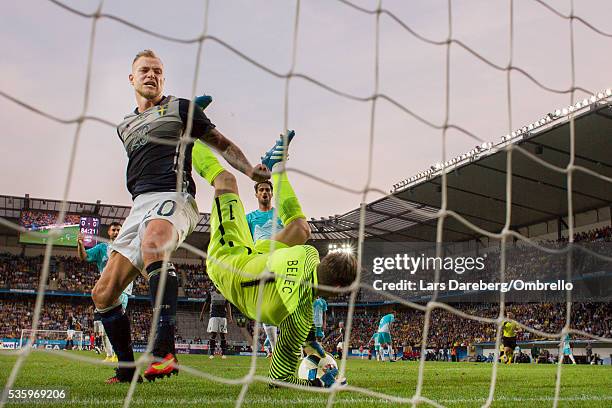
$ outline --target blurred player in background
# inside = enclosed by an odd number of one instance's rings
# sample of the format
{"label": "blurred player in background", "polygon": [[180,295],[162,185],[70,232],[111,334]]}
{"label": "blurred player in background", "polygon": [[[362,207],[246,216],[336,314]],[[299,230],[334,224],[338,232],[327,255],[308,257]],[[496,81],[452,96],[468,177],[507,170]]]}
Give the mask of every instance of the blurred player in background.
{"label": "blurred player in background", "polygon": [[[269,178],[269,172],[253,167],[238,147],[217,130],[201,109],[192,108],[189,100],[163,94],[165,81],[164,66],[160,58],[152,50],[144,50],[134,57],[128,79],[135,92],[137,106],[116,129],[128,156],[127,187],[132,196],[133,207],[113,245],[111,254],[104,272],[91,293],[106,331],[120,362],[134,362],[130,324],[118,297],[140,272],[149,280],[151,304],[156,303],[160,279],[165,278],[164,288],[160,292],[159,319],[152,352],[155,359],[144,372],[145,379],[151,380],[178,373],[175,345],[175,332],[178,289],[178,279],[175,267],[168,259],[194,229],[200,219],[195,199],[195,184],[191,175],[191,143],[182,146],[179,142],[188,126],[192,130],[189,136],[199,139],[213,147],[235,168],[257,182]],[[114,383],[132,381],[135,367],[120,367],[107,382]],[[177,185],[179,176],[183,182]],[[190,109],[193,117],[189,121]]]}
{"label": "blurred player in background", "polygon": [[[318,347],[314,337],[312,303],[317,292],[325,294],[322,289],[312,287],[318,284],[332,286],[347,286],[353,282],[357,267],[356,259],[352,255],[343,253],[330,253],[320,261],[317,249],[304,244],[310,237],[310,228],[302,211],[301,206],[284,170],[283,160],[294,134],[291,130],[279,140],[263,157],[262,164],[272,171],[274,189],[279,196],[278,214],[285,228],[269,240],[259,240],[255,243],[250,232],[234,176],[223,168],[209,148],[196,142],[193,149],[194,168],[215,188],[215,197],[211,214],[211,237],[208,249],[207,270],[210,278],[223,295],[229,300],[247,317],[280,327],[280,334],[272,359],[269,376],[274,380],[303,385],[330,387],[336,380],[338,369],[330,367],[320,379],[304,380],[297,378],[296,371],[299,361],[300,350],[303,345]],[[320,345],[316,351],[321,359],[326,356]],[[272,276],[266,275],[266,271],[271,272]]]}
{"label": "blurred player in background", "polygon": [[[273,193],[273,184],[268,180],[260,182],[254,184],[255,196],[258,202],[258,209],[246,214],[247,222],[254,242],[271,239],[274,231],[279,232],[283,229],[283,225],[277,214],[274,222],[274,208],[272,207]],[[278,331],[278,327],[263,323],[263,328],[266,335],[266,340],[269,344],[270,351],[266,357],[271,357],[277,341]]]}
{"label": "blurred player in background", "polygon": [[317,341],[321,342],[324,336],[324,332],[326,328],[326,312],[328,307],[326,301],[318,294],[317,297],[313,304],[313,321],[315,329],[315,336]]}
{"label": "blurred player in background", "polygon": [[73,340],[77,324],[77,320],[73,313],[74,312],[69,312],[65,320],[67,331],[66,343],[65,348],[67,350],[72,350],[74,347],[74,342]]}
{"label": "blurred player in background", "polygon": [[[509,320],[505,320],[502,324],[502,344],[504,349],[504,353],[500,360],[504,363],[508,364],[512,363],[513,352],[516,346],[516,338],[518,330],[518,325],[516,322]],[[514,314],[511,312],[507,312],[507,319],[514,319]]]}
{"label": "blurred player in background", "polygon": [[207,332],[210,333],[209,344],[209,358],[213,359],[216,349],[216,340],[217,332],[220,336],[221,359],[226,359],[227,342],[226,338],[228,322],[232,324],[232,318],[231,305],[214,287],[207,294],[200,315],[200,321],[203,321],[205,313],[209,311],[209,316],[207,328]]}
{"label": "blurred player in background", "polygon": [[562,345],[562,357],[561,355],[560,362],[562,363],[565,356],[568,356],[569,358],[572,362],[572,364],[576,365],[577,364],[572,352],[571,347],[570,334],[568,333],[567,332],[563,338]]}
{"label": "blurred player in background", "polygon": [[368,348],[371,343],[375,344],[374,345],[375,360],[379,361],[383,361],[381,359],[381,351],[380,349],[379,334],[377,330],[372,336],[368,343]]}
{"label": "blurred player in background", "polygon": [[384,361],[384,354],[386,350],[390,361],[392,361],[392,341],[390,332],[391,326],[394,321],[394,314],[387,314],[381,318],[379,323],[378,334],[378,339],[380,346],[381,357],[381,361]]}
{"label": "blurred player in background", "polygon": [[[84,246],[84,236],[80,232],[77,239],[77,249],[78,255],[81,260],[96,264],[101,275],[109,259],[112,246],[105,242],[99,242],[93,247],[86,250]],[[117,357],[113,350],[112,345],[104,330],[100,314],[94,310],[94,333],[96,337],[96,346],[100,348],[103,341],[106,354],[105,362],[118,362]],[[112,222],[108,227],[107,231],[109,239],[112,243],[118,237],[122,225],[118,222]],[[125,312],[131,294],[133,289],[133,282],[130,283],[121,294],[119,299]]]}

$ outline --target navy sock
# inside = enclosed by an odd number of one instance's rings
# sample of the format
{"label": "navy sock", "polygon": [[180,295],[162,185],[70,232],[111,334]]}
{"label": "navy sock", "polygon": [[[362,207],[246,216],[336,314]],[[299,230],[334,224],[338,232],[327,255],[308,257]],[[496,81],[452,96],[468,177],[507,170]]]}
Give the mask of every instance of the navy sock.
{"label": "navy sock", "polygon": [[226,354],[227,347],[227,343],[225,339],[223,337],[221,340],[221,354],[224,355]]}
{"label": "navy sock", "polygon": [[[176,315],[178,291],[178,280],[175,268],[173,264],[168,262],[166,267],[167,275],[165,289],[162,295],[162,300],[160,304],[160,311],[157,332],[153,349],[153,355],[157,357],[163,358],[169,353],[176,354],[175,345],[175,337]],[[146,269],[149,276],[150,296],[152,305],[154,308],[161,273],[162,271],[163,261],[158,261],[150,264]]]}
{"label": "navy sock", "polygon": [[216,340],[214,339],[210,339],[209,342],[209,353],[210,355],[214,355],[216,347]]}
{"label": "navy sock", "polygon": [[[101,312],[101,320],[107,335],[111,343],[119,361],[126,362],[134,362],[134,356],[132,346],[130,322],[121,305],[118,305],[110,310],[105,312]],[[117,372],[118,377],[124,381],[131,380],[135,368],[131,367],[120,367]]]}

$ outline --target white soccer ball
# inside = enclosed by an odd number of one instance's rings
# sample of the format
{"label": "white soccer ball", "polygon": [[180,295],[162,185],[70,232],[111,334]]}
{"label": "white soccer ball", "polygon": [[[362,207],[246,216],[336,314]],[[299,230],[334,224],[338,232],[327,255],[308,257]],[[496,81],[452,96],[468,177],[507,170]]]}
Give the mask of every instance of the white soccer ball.
{"label": "white soccer ball", "polygon": [[[326,354],[325,358],[321,358],[317,355],[311,354],[302,359],[302,360],[298,370],[298,378],[303,379],[313,380],[317,378],[321,378],[325,373],[328,368],[338,368],[335,359],[330,354]],[[319,359],[317,364],[317,359]]]}

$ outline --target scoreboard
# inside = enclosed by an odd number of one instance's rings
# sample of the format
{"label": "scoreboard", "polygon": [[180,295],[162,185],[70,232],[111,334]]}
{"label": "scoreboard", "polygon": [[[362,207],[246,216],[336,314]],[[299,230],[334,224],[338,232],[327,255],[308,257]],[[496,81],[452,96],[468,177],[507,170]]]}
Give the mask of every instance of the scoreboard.
{"label": "scoreboard", "polygon": [[66,214],[62,221],[59,220],[59,213],[52,211],[30,210],[22,210],[20,215],[19,224],[25,229],[19,235],[19,242],[25,244],[45,244],[51,239],[54,245],[72,247],[76,247],[79,232],[84,235],[84,244],[87,249],[97,244],[97,238],[100,232],[100,219],[97,217],[78,214]]}
{"label": "scoreboard", "polygon": [[80,232],[84,237],[83,242],[85,247],[88,248],[92,247],[97,244],[97,236],[99,236],[100,222],[99,218],[91,216],[80,216]]}

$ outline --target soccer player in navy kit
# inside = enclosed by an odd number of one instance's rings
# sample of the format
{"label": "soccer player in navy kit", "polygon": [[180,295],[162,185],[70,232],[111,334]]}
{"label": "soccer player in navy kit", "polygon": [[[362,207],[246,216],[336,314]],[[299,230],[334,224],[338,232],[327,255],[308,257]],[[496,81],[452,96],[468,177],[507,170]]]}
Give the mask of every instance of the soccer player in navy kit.
{"label": "soccer player in navy kit", "polygon": [[228,323],[232,322],[231,304],[213,287],[206,296],[206,299],[200,314],[200,321],[203,321],[205,312],[209,311],[209,318],[206,332],[210,333],[209,344],[209,359],[214,358],[216,347],[216,337],[218,332],[220,338],[221,358],[226,359],[227,342],[226,338]]}
{"label": "soccer player in navy kit", "polygon": [[72,312],[70,312],[67,317],[66,319],[67,331],[67,339],[65,347],[66,350],[72,350],[74,347],[74,342],[73,338],[75,333],[77,322],[77,320]]}
{"label": "soccer player in navy kit", "polygon": [[[156,360],[143,372],[146,379],[153,380],[178,372],[174,341],[178,287],[177,271],[171,262],[164,261],[191,233],[200,218],[195,200],[195,184],[191,175],[191,144],[182,150],[179,141],[187,127],[190,101],[163,94],[165,80],[163,63],[153,51],[145,50],[135,56],[128,79],[134,89],[137,106],[116,129],[128,155],[127,186],[133,198],[133,207],[113,245],[106,268],[92,291],[92,297],[107,333],[120,362],[134,362],[129,321],[119,301],[122,292],[139,272],[149,279],[151,303],[155,304],[161,273],[166,273],[165,289],[161,295],[159,322],[153,350]],[[270,172],[263,165],[252,166],[239,148],[216,129],[201,109],[194,109],[190,136],[199,139],[220,153],[229,164],[255,181],[262,181],[270,178]],[[131,367],[120,367],[107,382],[112,383],[132,381],[135,369]],[[178,186],[180,150],[184,151],[181,177],[183,182]]]}

